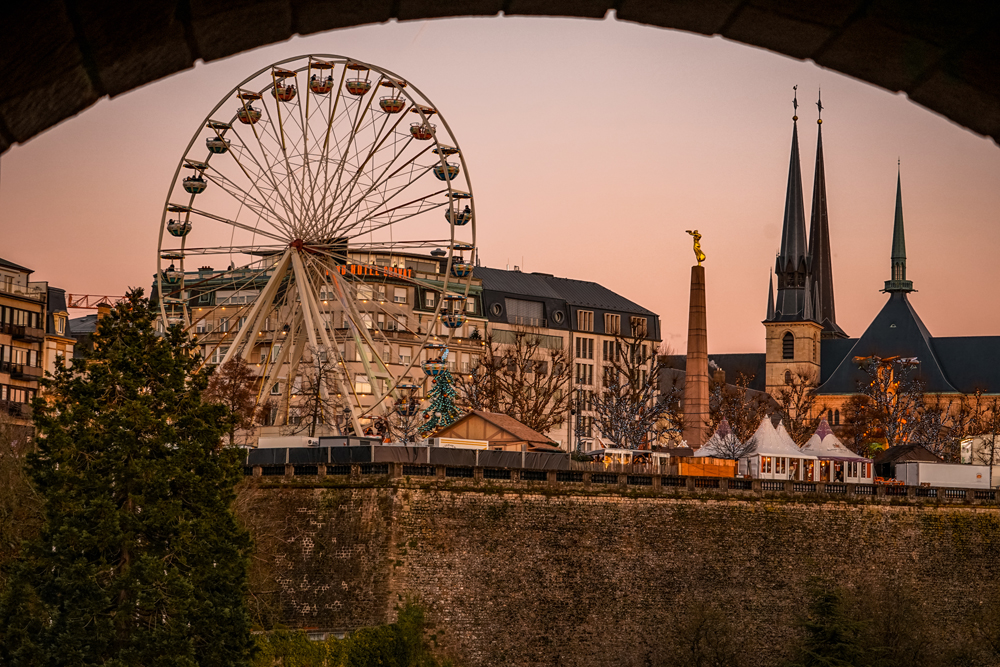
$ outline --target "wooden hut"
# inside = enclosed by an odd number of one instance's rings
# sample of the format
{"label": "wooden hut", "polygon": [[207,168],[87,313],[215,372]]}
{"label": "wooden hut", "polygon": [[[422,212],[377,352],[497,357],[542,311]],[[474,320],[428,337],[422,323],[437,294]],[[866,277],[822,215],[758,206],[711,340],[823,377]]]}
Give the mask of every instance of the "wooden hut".
{"label": "wooden hut", "polygon": [[558,452],[562,451],[556,442],[532,429],[512,417],[503,414],[474,410],[450,425],[433,434],[432,438],[457,438],[487,441],[491,450],[540,452]]}

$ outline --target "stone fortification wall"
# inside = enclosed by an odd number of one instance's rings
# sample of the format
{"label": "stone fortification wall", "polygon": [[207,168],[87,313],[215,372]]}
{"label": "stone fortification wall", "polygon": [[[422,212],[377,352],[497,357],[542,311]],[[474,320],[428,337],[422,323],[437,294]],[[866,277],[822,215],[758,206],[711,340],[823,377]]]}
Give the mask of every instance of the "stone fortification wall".
{"label": "stone fortification wall", "polygon": [[432,624],[435,641],[463,665],[663,665],[660,653],[667,635],[701,604],[713,604],[739,623],[740,640],[754,646],[761,665],[774,664],[775,648],[789,646],[796,616],[802,612],[810,577],[818,576],[860,589],[893,577],[931,608],[932,617],[947,625],[973,610],[986,590],[976,582],[993,581],[999,570],[1000,514],[995,507],[810,498],[710,496],[593,491],[522,484],[502,487],[479,481],[417,483],[406,480],[327,479],[314,484],[253,482],[253,509],[281,520],[281,546],[273,556],[273,575],[280,585],[283,618],[290,627],[341,630],[393,620],[395,605],[406,595],[420,596]]}

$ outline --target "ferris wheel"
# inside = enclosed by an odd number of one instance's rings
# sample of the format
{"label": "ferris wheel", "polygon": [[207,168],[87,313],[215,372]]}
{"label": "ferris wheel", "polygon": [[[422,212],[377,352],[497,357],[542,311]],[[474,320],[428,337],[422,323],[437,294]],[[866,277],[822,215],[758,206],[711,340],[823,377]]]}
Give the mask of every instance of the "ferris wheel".
{"label": "ferris wheel", "polygon": [[[420,349],[442,349],[463,323],[476,250],[475,209],[466,161],[440,110],[410,82],[383,68],[337,55],[310,55],[288,59],[263,68],[240,83],[213,108],[189,142],[172,180],[160,224],[156,294],[164,323],[179,324],[204,343],[204,356],[220,364],[239,357],[259,368],[260,391],[297,376],[299,366],[319,357],[335,359],[342,370],[359,361],[372,387],[367,403],[361,400],[345,370],[337,373],[337,393],[347,397],[355,431],[361,433],[359,417],[373,412],[388,396],[405,402],[411,368],[433,375],[441,368],[414,355],[403,365],[387,358],[378,340],[381,327],[407,333]],[[418,326],[392,295],[401,284],[440,295],[427,318],[441,326]],[[431,259],[424,271],[413,265],[420,257]]]}

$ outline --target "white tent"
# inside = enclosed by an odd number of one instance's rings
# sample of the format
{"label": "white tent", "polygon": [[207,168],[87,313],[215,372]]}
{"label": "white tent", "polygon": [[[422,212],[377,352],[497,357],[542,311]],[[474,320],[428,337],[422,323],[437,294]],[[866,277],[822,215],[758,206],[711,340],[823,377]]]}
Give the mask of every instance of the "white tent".
{"label": "white tent", "polygon": [[815,466],[818,456],[801,451],[791,438],[781,423],[776,430],[772,424],[770,418],[765,417],[751,439],[751,448],[740,460],[740,473],[756,478],[804,481],[812,481]]}
{"label": "white tent", "polygon": [[727,420],[724,417],[720,422],[713,436],[701,447],[696,450],[694,454],[695,457],[704,457],[731,458],[731,455],[727,456],[725,453],[734,450],[732,440],[735,436]]}
{"label": "white tent", "polygon": [[823,419],[816,431],[802,448],[802,452],[812,454],[818,457],[819,465],[816,481],[828,482],[873,483],[873,468],[872,461],[849,450],[834,434],[826,419]]}

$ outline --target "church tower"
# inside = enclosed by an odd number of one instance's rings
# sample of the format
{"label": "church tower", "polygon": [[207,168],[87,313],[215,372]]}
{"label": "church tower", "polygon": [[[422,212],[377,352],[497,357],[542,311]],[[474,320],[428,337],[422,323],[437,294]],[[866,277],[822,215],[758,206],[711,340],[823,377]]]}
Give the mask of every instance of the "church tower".
{"label": "church tower", "polygon": [[[766,388],[772,395],[790,382],[795,375],[815,381],[819,380],[820,342],[823,329],[815,308],[819,286],[813,280],[814,261],[807,245],[797,129],[797,114],[793,116],[793,131],[780,251],[776,260],[774,273],[777,280],[777,294],[772,311],[769,303],[767,318],[764,322],[766,333]],[[825,186],[821,209],[825,212]],[[830,276],[830,289],[832,295],[832,270]],[[814,216],[817,205],[814,191]],[[797,112],[797,99],[792,103]],[[814,224],[822,224],[814,217]]]}

